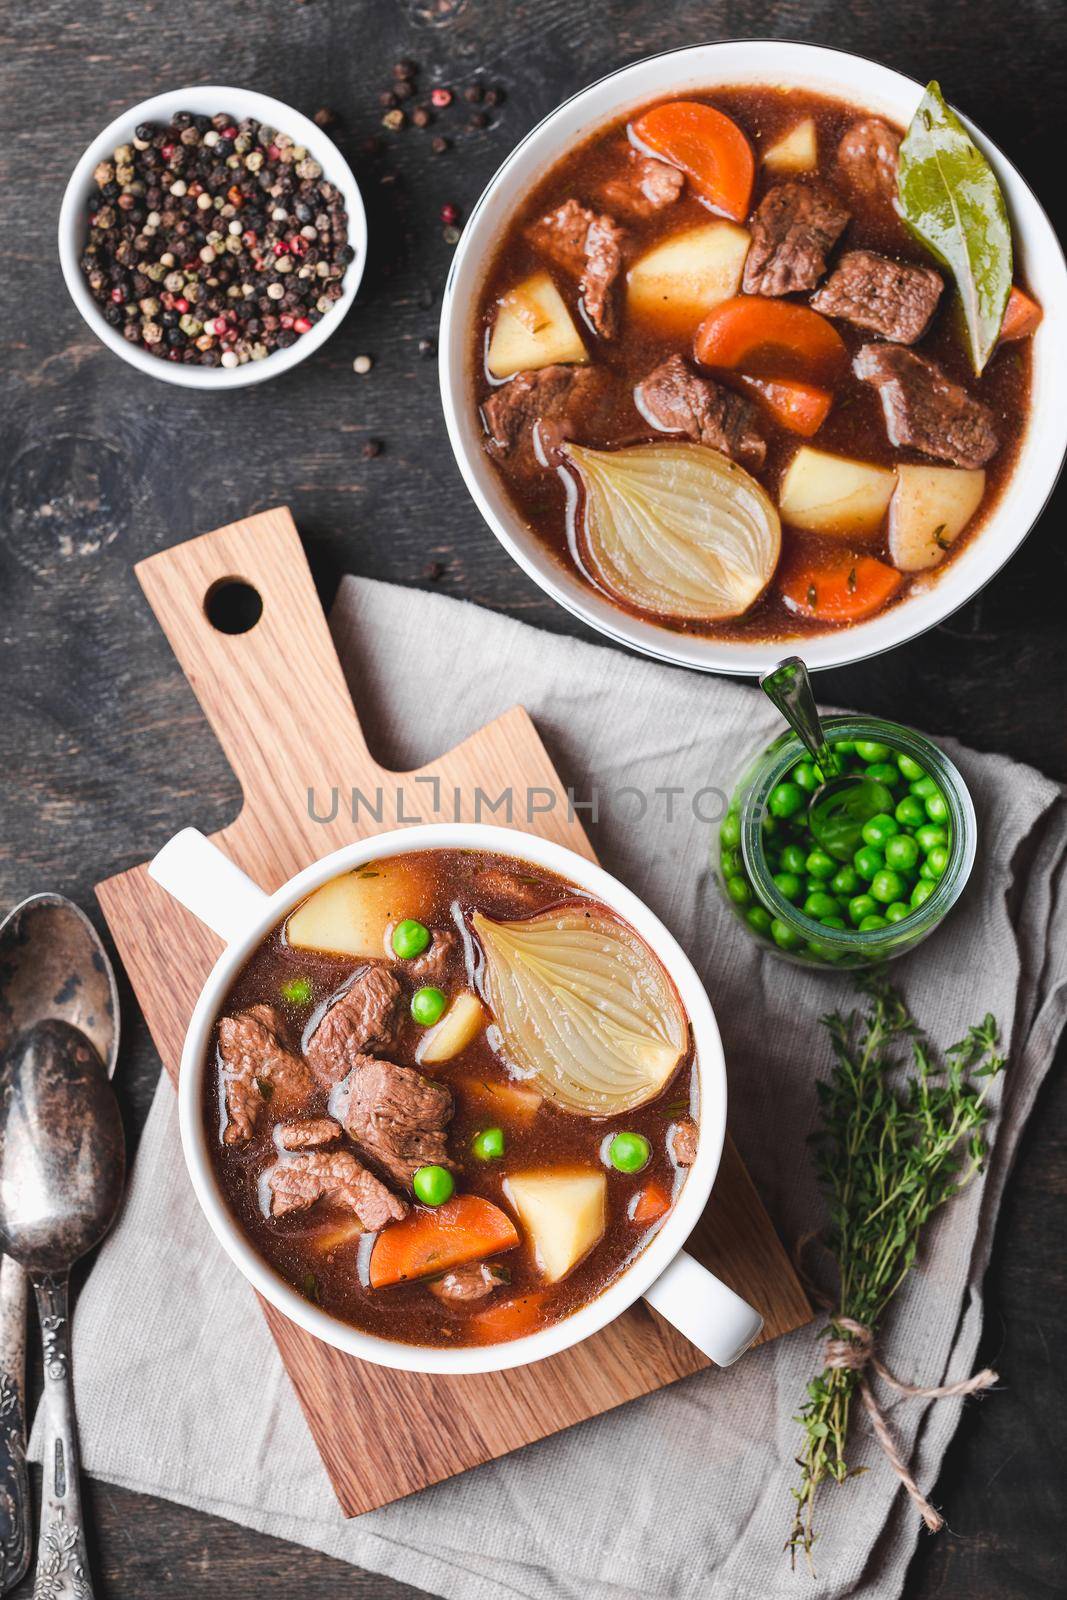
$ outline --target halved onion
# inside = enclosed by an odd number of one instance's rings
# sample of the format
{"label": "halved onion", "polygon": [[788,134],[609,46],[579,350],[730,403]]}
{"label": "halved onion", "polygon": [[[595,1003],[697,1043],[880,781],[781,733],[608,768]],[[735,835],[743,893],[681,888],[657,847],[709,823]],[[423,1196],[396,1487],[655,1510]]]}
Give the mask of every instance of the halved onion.
{"label": "halved onion", "polygon": [[763,488],[748,472],[720,452],[698,443],[676,440],[642,444],[605,453],[569,443],[563,450],[579,475],[585,491],[584,529],[589,558],[604,586],[627,604],[664,616],[712,621],[739,617],[759,598],[773,575],[781,552],[779,513]]}
{"label": "halved onion", "polygon": [[689,1022],[668,974],[637,933],[604,908],[577,902],[527,920],[499,923],[477,912],[471,922],[485,954],[487,995],[506,1059],[547,1098],[573,1112],[602,1118],[634,1108],[657,1096],[682,1061],[689,1044]]}

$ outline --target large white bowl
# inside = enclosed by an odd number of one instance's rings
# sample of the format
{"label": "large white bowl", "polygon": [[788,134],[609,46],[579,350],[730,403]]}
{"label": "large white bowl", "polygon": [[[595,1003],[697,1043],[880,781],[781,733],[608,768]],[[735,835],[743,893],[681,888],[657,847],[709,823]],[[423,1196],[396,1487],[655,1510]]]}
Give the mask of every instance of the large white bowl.
{"label": "large white bowl", "polygon": [[[66,188],[59,217],[58,240],[60,261],[67,288],[91,331],[118,356],[145,374],[180,386],[208,390],[228,390],[264,381],[291,369],[321,347],[341,323],[356,295],[366,262],[367,227],[362,198],[354,175],[335,144],[309,119],[279,100],[251,90],[209,85],[172,90],[144,100],[116,118],[94,139],[77,163]],[[87,231],[88,202],[94,187],[92,176],[95,166],[131,137],[141,122],[166,123],[178,110],[211,117],[225,110],[239,120],[249,117],[292,136],[322,165],[324,177],[342,193],[348,217],[348,241],[356,254],[344,273],[342,296],[312,329],[288,348],[231,369],[177,363],[153,357],[106,322],[84,279],[79,261]]]}
{"label": "large white bowl", "polygon": [[[526,573],[559,603],[600,632],[647,655],[703,670],[750,675],[768,670],[783,654],[783,641],[755,642],[693,637],[630,616],[553,557],[517,515],[485,450],[473,389],[473,326],[485,273],[517,204],[536,181],[579,141],[644,102],[664,95],[753,83],[807,88],[837,97],[906,126],[921,98],[922,87],[910,78],[864,58],[832,49],[783,41],[747,40],[699,45],[663,54],[621,69],[572,97],[546,118],[519,144],[491,181],[471,215],[453,261],[444,296],[440,340],[440,383],[449,437],[467,487],[491,529]],[[1067,265],[1047,215],[1019,172],[973,124],[969,124],[993,164],[1006,197],[1022,271],[1045,311],[1033,343],[1033,386],[1031,416],[1010,481],[979,533],[936,579],[916,585],[902,603],[868,622],[802,640],[805,660],[813,670],[837,666],[885,651],[931,628],[972,597],[1014,553],[1036,521],[1055,484],[1067,446]]]}
{"label": "large white bowl", "polygon": [[[727,1365],[749,1346],[763,1324],[760,1315],[681,1249],[707,1203],[719,1165],[726,1129],[726,1084],[723,1051],[711,1004],[695,970],[664,925],[636,896],[598,866],[554,842],[510,829],[478,824],[441,824],[409,827],[353,843],[315,863],[268,896],[195,829],[184,829],[150,863],[151,876],[227,941],[227,947],[210,974],[190,1020],[181,1063],[178,1094],[181,1138],[193,1187],[212,1229],[239,1270],[269,1302],[310,1333],[353,1356],[404,1370],[466,1374],[519,1366],[555,1354],[599,1330],[641,1295],[720,1365]],[[332,877],[376,858],[430,848],[483,849],[533,864],[570,880],[621,915],[657,954],[675,984],[693,1026],[699,1110],[698,1152],[675,1206],[659,1232],[600,1296],[564,1319],[536,1333],[499,1345],[447,1349],[402,1343],[366,1333],[325,1312],[296,1292],[249,1243],[219,1190],[205,1128],[203,1090],[208,1039],[233,980],[262,938],[304,897]]]}

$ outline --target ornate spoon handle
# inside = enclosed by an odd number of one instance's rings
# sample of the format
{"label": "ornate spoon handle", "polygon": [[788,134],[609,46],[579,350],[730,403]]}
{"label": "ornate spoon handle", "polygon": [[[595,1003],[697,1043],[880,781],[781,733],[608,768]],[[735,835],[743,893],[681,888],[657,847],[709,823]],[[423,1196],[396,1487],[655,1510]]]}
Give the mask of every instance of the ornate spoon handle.
{"label": "ornate spoon handle", "polygon": [[28,1569],[30,1549],[30,1495],[26,1462],[25,1381],[25,1357],[28,1284],[24,1270],[8,1256],[0,1258],[0,1596],[15,1587]]}
{"label": "ornate spoon handle", "polygon": [[67,1275],[32,1274],[43,1344],[45,1419],[43,1453],[44,1473],[34,1595],[36,1600],[93,1600],[80,1496],[80,1462],[77,1440],[71,1372]]}

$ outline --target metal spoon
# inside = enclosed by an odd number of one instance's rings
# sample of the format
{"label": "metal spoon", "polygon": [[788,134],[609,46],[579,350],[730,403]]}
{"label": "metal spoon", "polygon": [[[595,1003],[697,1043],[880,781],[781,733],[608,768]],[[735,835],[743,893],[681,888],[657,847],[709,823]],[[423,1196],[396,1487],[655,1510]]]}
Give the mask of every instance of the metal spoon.
{"label": "metal spoon", "polygon": [[825,778],[808,801],[807,817],[811,832],[822,848],[837,861],[849,862],[861,843],[863,825],[876,815],[892,809],[893,797],[887,786],[863,774],[840,774],[839,762],[828,741],[817,710],[809,673],[800,657],[787,658],[760,679],[760,685],[800,739]]}
{"label": "metal spoon", "polygon": [[70,1364],[68,1277],[71,1266],[98,1243],[113,1222],[122,1196],[125,1174],[124,1138],[118,1104],[99,1054],[86,1035],[64,1021],[46,1020],[16,1037],[2,1063],[3,1098],[0,1102],[0,1243],[27,1271],[35,1293],[43,1348],[45,1420],[43,1454],[44,1478],[37,1558],[37,1589],[53,1600],[91,1600],[92,1592],[80,1497],[80,1471]]}
{"label": "metal spoon", "polygon": [[[64,1019],[82,1030],[93,1042],[112,1077],[119,1045],[119,1005],[113,969],[95,929],[78,907],[59,894],[42,893],[21,902],[0,924],[0,1057],[18,1034],[49,1017]],[[18,1584],[29,1565],[31,1524],[29,1486],[25,1457],[26,1443],[24,1382],[28,1283],[23,1269],[8,1256],[0,1258],[0,1596]]]}

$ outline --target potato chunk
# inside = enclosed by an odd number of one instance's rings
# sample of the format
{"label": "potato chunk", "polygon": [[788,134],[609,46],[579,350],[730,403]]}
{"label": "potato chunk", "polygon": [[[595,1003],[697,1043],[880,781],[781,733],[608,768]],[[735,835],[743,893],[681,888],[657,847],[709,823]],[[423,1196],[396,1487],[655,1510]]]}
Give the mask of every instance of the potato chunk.
{"label": "potato chunk", "polygon": [[482,1005],[474,994],[465,991],[456,996],[442,1017],[424,1036],[417,1052],[419,1064],[434,1065],[451,1059],[467,1047],[484,1027],[485,1015]]}
{"label": "potato chunk", "polygon": [[774,172],[794,172],[814,170],[817,165],[817,140],[816,127],[813,119],[806,118],[796,124],[766,150],[763,156],[763,165]]}
{"label": "potato chunk", "polygon": [[889,554],[895,566],[902,571],[918,571],[933,567],[943,559],[948,548],[964,529],[980,505],[985,491],[985,472],[981,469],[973,470],[945,467],[903,465],[897,468],[897,485],[889,506]]}
{"label": "potato chunk", "polygon": [[685,334],[693,331],[712,307],[737,295],[750,237],[746,229],[723,219],[674,234],[640,258],[627,274],[627,308],[632,315],[653,323],[663,332]]}
{"label": "potato chunk", "polygon": [[606,1175],[602,1172],[583,1170],[541,1170],[512,1175],[504,1182],[505,1193],[533,1243],[538,1264],[548,1283],[557,1282],[569,1273],[603,1237],[606,1223]]}
{"label": "potato chunk", "polygon": [[541,272],[523,281],[501,299],[490,340],[487,361],[489,371],[496,378],[503,379],[522,371],[536,370],[559,363],[585,363],[588,356],[575,324],[558,290],[548,274]]}
{"label": "potato chunk", "polygon": [[779,508],[782,520],[797,528],[827,535],[858,535],[875,533],[881,525],[896,483],[896,472],[872,464],[820,451],[804,446],[796,452],[783,478],[779,498]]}
{"label": "potato chunk", "polygon": [[286,924],[286,939],[290,946],[365,959],[381,959],[391,954],[387,943],[388,929],[404,918],[425,918],[431,907],[430,886],[421,880],[419,873],[406,867],[402,858],[390,863],[371,863],[329,881],[313,893],[290,914]]}

